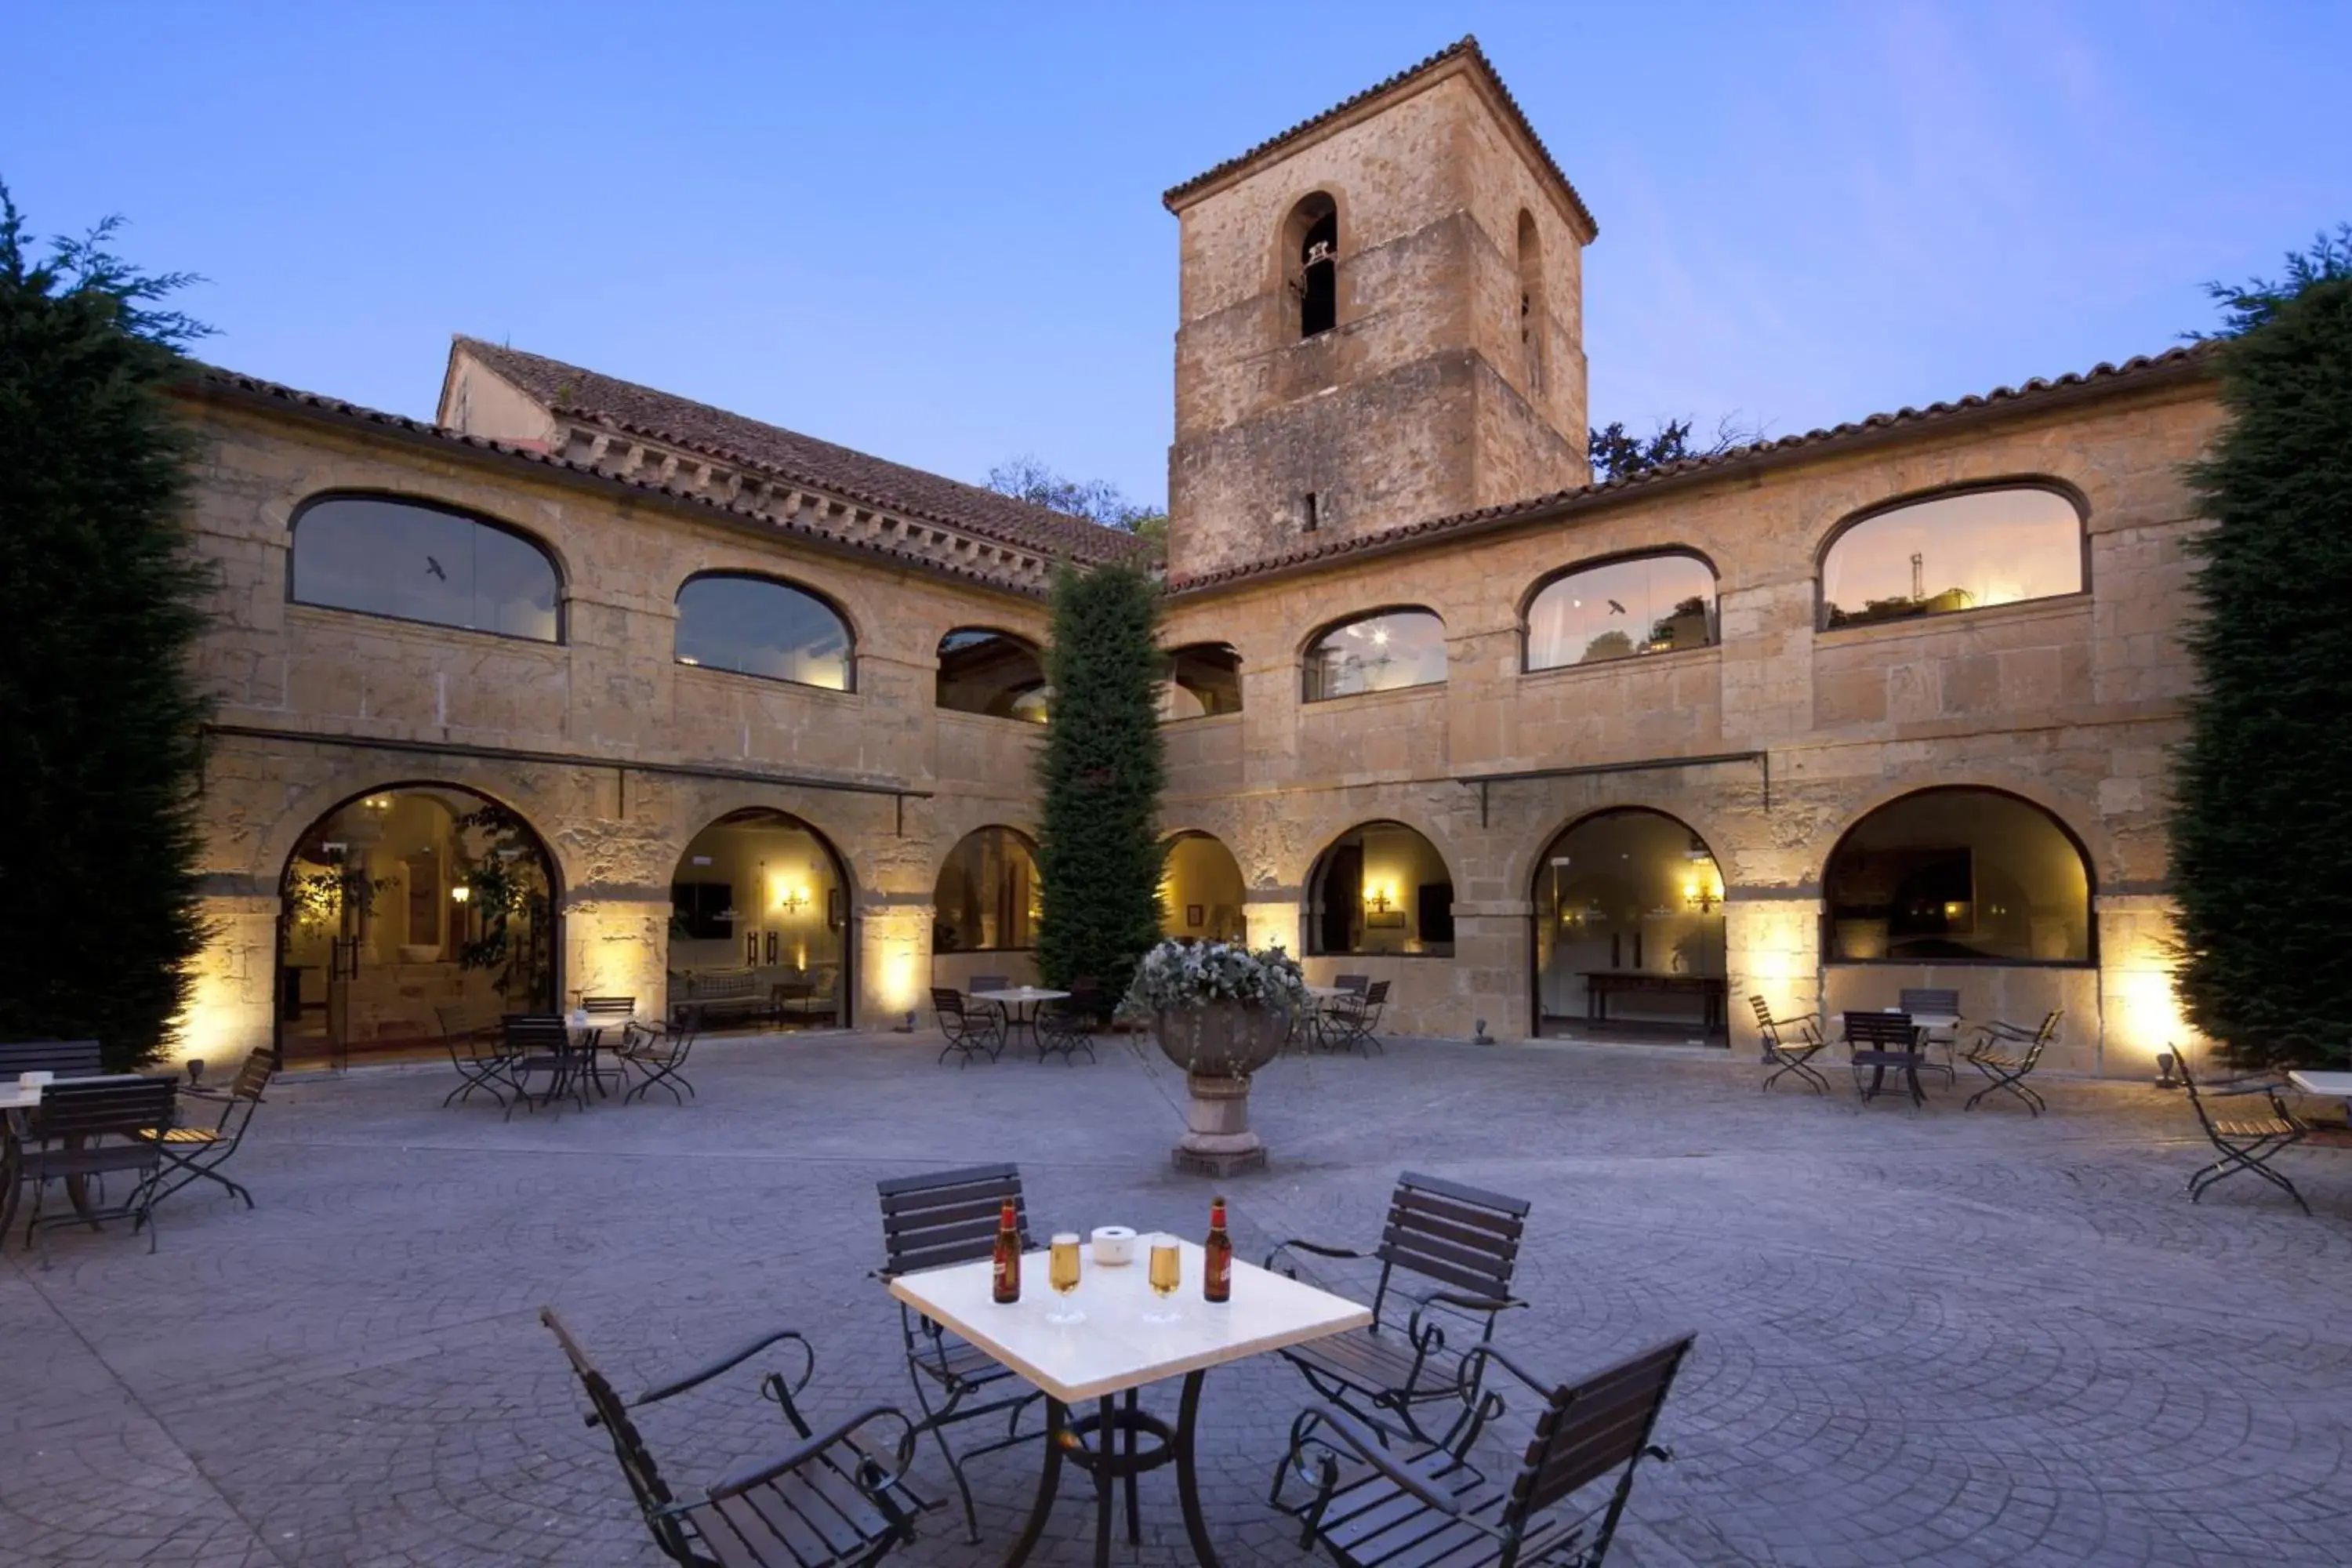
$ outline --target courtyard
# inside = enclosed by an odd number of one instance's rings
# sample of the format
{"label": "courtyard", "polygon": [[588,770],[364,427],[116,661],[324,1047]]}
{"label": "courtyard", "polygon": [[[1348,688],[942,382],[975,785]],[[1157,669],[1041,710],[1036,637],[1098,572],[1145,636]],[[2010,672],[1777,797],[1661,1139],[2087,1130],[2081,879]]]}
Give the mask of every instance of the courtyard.
{"label": "courtyard", "polygon": [[[1288,1236],[1368,1246],[1399,1167],[1443,1174],[1533,1201],[1508,1347],[1563,1380],[1684,1328],[1700,1336],[1660,1428],[1676,1460],[1643,1468],[1613,1561],[1642,1564],[2327,1563],[2343,1561],[2352,1355],[2352,1165],[2322,1150],[2290,1160],[2318,1218],[2254,1181],[2231,1181],[2193,1207],[2179,1184],[2209,1154],[2180,1097],[2129,1083],[2057,1080],[2045,1118],[1936,1094],[1927,1110],[1758,1090],[1754,1063],[1709,1050],[1397,1041],[1385,1057],[1284,1058],[1261,1077],[1254,1105],[1274,1166],[1229,1184],[1237,1250],[1252,1259]],[[258,1210],[192,1189],[163,1208],[158,1253],[120,1230],[58,1232],[52,1269],[13,1247],[0,1271],[0,1408],[12,1459],[0,1479],[12,1562],[205,1564],[647,1563],[658,1561],[537,1308],[553,1302],[625,1392],[697,1365],[771,1325],[798,1326],[818,1349],[814,1415],[908,1400],[894,1310],[877,1282],[877,1178],[934,1166],[1017,1159],[1037,1227],[1205,1227],[1209,1186],[1167,1168],[1182,1083],[1170,1067],[1108,1042],[1097,1065],[935,1067],[936,1036],[823,1034],[707,1042],[694,1058],[698,1099],[500,1116],[483,1101],[442,1110],[447,1068],[398,1068],[277,1085],[238,1163]],[[1218,1548],[1233,1564],[1304,1561],[1264,1491],[1305,1387],[1276,1357],[1213,1373],[1204,1405],[1203,1480]],[[646,1432],[674,1484],[688,1488],[787,1443],[746,1370],[653,1414]],[[1026,1510],[1038,1450],[1025,1446],[973,1463],[985,1541],[972,1548],[946,1508],[901,1562],[1000,1562]],[[1166,1474],[1146,1479],[1144,1564],[1189,1561]],[[1087,1561],[1092,1508],[1066,1486],[1039,1562]],[[944,1468],[927,1453],[916,1485],[948,1496]],[[1336,1272],[1324,1281],[1368,1300],[1369,1278]]]}

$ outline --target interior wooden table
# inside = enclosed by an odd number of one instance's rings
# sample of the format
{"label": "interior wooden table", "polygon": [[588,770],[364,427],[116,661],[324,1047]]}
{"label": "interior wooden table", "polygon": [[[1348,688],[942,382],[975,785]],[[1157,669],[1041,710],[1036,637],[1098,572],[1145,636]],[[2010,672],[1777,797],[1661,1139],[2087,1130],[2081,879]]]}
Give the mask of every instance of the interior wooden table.
{"label": "interior wooden table", "polygon": [[[1198,1244],[1181,1242],[1184,1284],[1163,1302],[1148,1285],[1149,1237],[1139,1237],[1132,1263],[1098,1268],[1087,1251],[1079,1288],[1066,1300],[1050,1291],[1047,1251],[1024,1254],[1021,1300],[1001,1305],[992,1300],[992,1265],[985,1260],[896,1277],[890,1293],[960,1335],[1045,1393],[1049,1420],[1040,1481],[1026,1528],[1006,1561],[1009,1568],[1024,1563],[1049,1519],[1066,1458],[1093,1474],[1097,1495],[1097,1563],[1109,1563],[1113,1479],[1125,1481],[1129,1543],[1140,1544],[1136,1477],[1172,1461],[1185,1524],[1195,1559],[1204,1568],[1217,1568],[1199,1497],[1194,1446],[1202,1379],[1214,1367],[1368,1325],[1372,1312],[1358,1303],[1236,1259],[1232,1266],[1232,1300],[1213,1305],[1201,1297],[1205,1257]],[[1136,1390],[1180,1375],[1183,1381],[1174,1425],[1137,1408]],[[1056,1325],[1047,1314],[1074,1309],[1084,1313],[1083,1321]],[[1097,1400],[1096,1414],[1073,1419],[1072,1406]],[[1172,1322],[1147,1322],[1146,1312],[1179,1313]],[[1143,1436],[1156,1439],[1158,1447],[1137,1452]]]}

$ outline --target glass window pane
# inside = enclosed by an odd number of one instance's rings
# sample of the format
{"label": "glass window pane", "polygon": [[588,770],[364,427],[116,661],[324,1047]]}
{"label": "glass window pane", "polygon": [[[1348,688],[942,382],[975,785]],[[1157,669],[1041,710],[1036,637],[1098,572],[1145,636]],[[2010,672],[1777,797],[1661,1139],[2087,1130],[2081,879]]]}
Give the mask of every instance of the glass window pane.
{"label": "glass window pane", "polygon": [[1443,682],[1446,677],[1446,651],[1443,623],[1433,613],[1422,610],[1400,610],[1375,615],[1335,627],[1318,639],[1307,656],[1305,700],[1308,701]]}
{"label": "glass window pane", "polygon": [[2015,488],[1960,493],[1897,508],[1855,523],[1832,543],[1822,564],[1823,625],[1832,627],[1976,608],[2083,591],[2082,519],[2069,500],[2046,489]]}
{"label": "glass window pane", "polygon": [[1197,644],[1176,648],[1169,654],[1167,673],[1160,689],[1160,716],[1162,721],[1240,712],[1242,706],[1239,655],[1227,644]]}
{"label": "glass window pane", "polygon": [[455,512],[386,498],[339,497],[317,502],[299,512],[294,530],[291,597],[298,602],[551,642],[558,640],[558,582],[552,563],[538,547],[520,536]]}
{"label": "glass window pane", "polygon": [[678,593],[676,650],[679,662],[841,690],[850,689],[851,652],[847,628],[838,616],[817,597],[780,583],[743,576],[714,575],[696,578]]}
{"label": "glass window pane", "polygon": [[1039,650],[1024,640],[1003,633],[976,628],[951,630],[940,643],[935,702],[940,709],[1043,723],[1046,721],[1049,696]]}
{"label": "glass window pane", "polygon": [[1434,845],[1415,830],[1398,823],[1370,823],[1342,837],[1318,858],[1311,878],[1307,943],[1309,954],[1381,954],[1451,956],[1454,949],[1454,891],[1451,875]]}
{"label": "glass window pane", "polygon": [[1834,961],[2084,963],[2090,960],[2089,875],[2076,846],[2051,817],[2037,807],[1996,791],[1945,787],[1907,795],[1868,815],[1847,834],[1832,857],[1823,879],[1831,954]]}
{"label": "glass window pane", "polygon": [[984,827],[966,836],[948,856],[935,885],[933,952],[956,952],[1033,949],[1039,891],[1032,848],[1021,835],[1004,827]]}
{"label": "glass window pane", "polygon": [[1715,578],[1703,561],[1685,555],[1663,555],[1617,562],[1570,574],[1547,585],[1529,605],[1527,668],[1534,670],[1707,646],[1715,641]]}

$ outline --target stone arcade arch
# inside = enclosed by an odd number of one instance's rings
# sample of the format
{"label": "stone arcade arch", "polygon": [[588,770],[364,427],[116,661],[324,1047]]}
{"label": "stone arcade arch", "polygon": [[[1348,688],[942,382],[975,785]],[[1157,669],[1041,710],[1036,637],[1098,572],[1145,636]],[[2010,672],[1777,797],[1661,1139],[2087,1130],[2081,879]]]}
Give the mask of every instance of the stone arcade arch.
{"label": "stone arcade arch", "polygon": [[[845,860],[828,836],[802,817],[772,807],[753,806],[730,812],[703,827],[682,851],[672,877],[668,954],[669,1006],[674,1016],[686,1006],[698,1007],[707,1026],[803,1027],[851,1023],[856,945],[851,922],[855,887]],[[740,976],[748,972],[751,981],[747,997]]]}
{"label": "stone arcade arch", "polygon": [[1680,818],[1651,806],[1614,806],[1589,813],[1559,830],[1537,859],[1529,888],[1534,926],[1530,951],[1537,1033],[1716,1037],[1726,1028],[1727,956],[1723,877],[1713,851],[1703,837]]}
{"label": "stone arcade arch", "polygon": [[1162,932],[1169,937],[1244,943],[1249,942],[1245,908],[1246,887],[1238,861],[1223,841],[1204,831],[1189,829],[1175,833],[1163,841],[1164,867],[1160,886]]}

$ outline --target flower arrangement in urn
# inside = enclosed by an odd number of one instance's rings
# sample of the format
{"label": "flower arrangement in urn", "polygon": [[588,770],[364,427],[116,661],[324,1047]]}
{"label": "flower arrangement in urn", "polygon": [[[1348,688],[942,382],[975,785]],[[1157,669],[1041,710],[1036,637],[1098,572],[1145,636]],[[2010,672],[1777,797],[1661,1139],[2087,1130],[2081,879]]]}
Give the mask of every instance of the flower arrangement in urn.
{"label": "flower arrangement in urn", "polygon": [[1150,1016],[1160,1051],[1186,1073],[1190,1097],[1186,1134],[1172,1152],[1177,1168],[1217,1176],[1264,1167],[1265,1144],[1247,1123],[1247,1098],[1251,1075],[1273,1059],[1310,1002],[1297,963],[1277,946],[1254,952],[1235,944],[1169,940],[1150,950],[1139,963],[1124,1005],[1128,1013]]}

